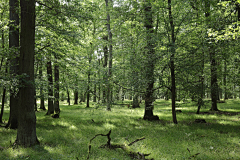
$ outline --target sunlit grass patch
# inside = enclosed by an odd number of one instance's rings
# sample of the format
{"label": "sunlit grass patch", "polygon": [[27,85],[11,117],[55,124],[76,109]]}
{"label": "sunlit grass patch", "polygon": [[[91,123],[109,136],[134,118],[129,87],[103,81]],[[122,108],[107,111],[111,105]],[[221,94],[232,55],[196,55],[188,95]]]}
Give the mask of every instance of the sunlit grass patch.
{"label": "sunlit grass patch", "polygon": [[[172,124],[171,101],[157,100],[154,107],[154,114],[159,116],[160,121],[146,121],[142,119],[144,112],[144,104],[141,104],[141,108],[132,109],[122,105],[113,105],[111,112],[105,110],[106,106],[95,107],[95,103],[91,103],[90,108],[86,108],[85,102],[79,105],[60,105],[61,111],[60,118],[55,119],[45,115],[47,111],[42,111],[36,112],[37,120],[37,135],[40,142],[40,146],[35,146],[31,148],[21,148],[13,149],[9,146],[16,140],[16,130],[8,130],[4,128],[0,128],[0,146],[8,148],[0,152],[0,159],[30,159],[75,160],[77,159],[82,160],[86,159],[89,140],[97,134],[106,134],[111,128],[112,132],[111,137],[113,143],[128,143],[138,138],[145,137],[145,139],[136,143],[131,147],[134,151],[138,151],[142,153],[152,153],[149,157],[156,160],[171,159],[178,159],[182,160],[187,159],[193,155],[199,153],[195,159],[208,159],[213,160],[218,159],[222,160],[229,159],[240,159],[240,140],[239,136],[240,130],[239,115],[217,114],[203,114],[195,115],[197,109],[196,104],[191,102],[178,102],[177,109],[182,110],[182,113],[177,113],[178,125]],[[107,137],[97,137],[92,143],[92,150],[90,156],[91,160],[128,160],[132,159],[121,149],[112,150],[102,149],[98,147],[107,143]],[[237,107],[239,102],[235,100],[230,100],[223,103],[219,104],[219,108],[223,111],[240,111]],[[207,123],[200,124],[193,121],[196,119],[205,119]],[[210,106],[202,108],[201,112],[207,112]],[[9,110],[4,113],[4,119],[8,119]],[[123,103],[131,103],[129,101]]]}

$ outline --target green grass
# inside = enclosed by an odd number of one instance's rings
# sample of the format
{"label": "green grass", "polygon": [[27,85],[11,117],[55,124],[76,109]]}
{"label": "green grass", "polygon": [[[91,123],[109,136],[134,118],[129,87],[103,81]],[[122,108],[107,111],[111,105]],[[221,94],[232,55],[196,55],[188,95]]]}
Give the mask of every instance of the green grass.
{"label": "green grass", "polygon": [[[110,129],[112,130],[111,138],[112,142],[121,143],[127,143],[125,138],[128,137],[129,141],[133,141],[138,138],[145,137],[146,139],[136,143],[131,147],[134,151],[138,151],[142,153],[152,153],[148,157],[157,160],[184,160],[197,153],[201,153],[194,159],[205,160],[224,160],[231,159],[235,160],[240,159],[240,115],[212,114],[204,114],[196,115],[196,106],[192,103],[178,103],[178,108],[184,112],[177,114],[179,124],[175,125],[172,123],[171,108],[171,101],[158,100],[155,104],[154,114],[160,116],[160,121],[151,122],[142,120],[144,109],[143,105],[138,109],[130,109],[126,106],[114,105],[111,112],[105,111],[105,106],[100,106],[97,110],[92,103],[90,108],[85,108],[85,104],[79,105],[73,105],[69,106],[64,103],[61,104],[61,114],[59,119],[54,119],[45,115],[45,111],[36,112],[37,120],[37,135],[40,142],[40,146],[35,146],[31,148],[22,148],[12,149],[9,145],[15,141],[17,131],[0,127],[0,146],[7,148],[7,149],[0,151],[0,160],[14,159],[61,160],[70,160],[75,159],[84,160],[87,156],[89,140],[99,133],[107,134]],[[108,138],[104,137],[98,137],[92,141],[92,148],[90,156],[90,160],[130,160],[131,158],[125,153],[121,149],[111,150],[99,148],[102,144],[106,144]],[[220,110],[231,112],[240,112],[240,100],[229,100],[225,103],[217,104]],[[193,123],[196,118],[205,118],[208,123],[204,124]],[[10,109],[6,108],[3,119],[7,121]],[[208,111],[210,103],[200,111]]]}

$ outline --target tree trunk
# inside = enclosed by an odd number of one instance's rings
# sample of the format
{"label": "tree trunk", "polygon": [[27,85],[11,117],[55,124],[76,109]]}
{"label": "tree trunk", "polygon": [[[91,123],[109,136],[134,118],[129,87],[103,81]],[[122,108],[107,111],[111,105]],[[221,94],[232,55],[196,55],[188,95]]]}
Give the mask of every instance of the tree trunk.
{"label": "tree trunk", "polygon": [[68,88],[67,90],[67,98],[68,96],[67,100],[69,106],[70,104],[70,96]]}
{"label": "tree trunk", "polygon": [[59,66],[57,61],[54,67],[54,77],[55,81],[54,94],[54,107],[55,113],[59,114],[60,113],[59,100]]}
{"label": "tree trunk", "polygon": [[171,78],[171,83],[172,103],[172,113],[173,121],[176,125],[178,123],[177,121],[175,107],[176,109],[176,104],[175,106],[176,100],[176,92],[175,75],[175,63],[174,65],[175,58],[175,54],[176,50],[175,45],[175,39],[176,41],[174,29],[175,27],[173,22],[172,11],[172,5],[171,0],[168,0],[169,17],[169,18],[171,37],[170,42],[171,40],[170,49],[171,53],[170,62]]}
{"label": "tree trunk", "polygon": [[136,93],[133,98],[133,101],[132,108],[140,108],[139,102],[138,99],[139,95]]}
{"label": "tree trunk", "polygon": [[[104,72],[103,77],[104,84],[103,87],[102,92],[103,90],[103,103],[106,103],[106,92],[107,78],[108,80],[107,76],[107,72]],[[108,57],[108,49],[107,45],[105,44],[103,48],[104,55],[104,59],[103,66],[105,68],[107,67]],[[105,43],[107,43],[108,39],[108,36],[103,36],[103,39]]]}
{"label": "tree trunk", "polygon": [[[98,88],[98,103],[100,103],[101,97],[101,83],[99,83]],[[98,73],[99,81],[101,77],[100,66],[100,59],[98,60],[99,62],[99,66]]]}
{"label": "tree trunk", "polygon": [[78,103],[78,91],[76,89],[74,92],[74,105],[77,105]]}
{"label": "tree trunk", "polygon": [[[106,26],[108,31],[109,45],[109,58],[108,65],[109,63],[108,68],[108,73],[107,90],[107,106],[106,110],[109,111],[111,111],[112,99],[111,88],[111,84],[110,80],[112,76],[112,34],[110,25],[110,21],[109,6],[108,0],[105,0],[106,4],[107,12],[107,22]],[[110,0],[110,4],[112,7],[112,0]]]}
{"label": "tree trunk", "polygon": [[[210,60],[211,78],[211,100],[212,102],[210,111],[211,110],[218,111],[217,104],[218,89],[217,78],[217,66],[215,54],[215,47],[214,42],[210,43],[208,43],[212,40],[207,39],[207,43],[209,50]],[[210,18],[209,20],[210,14],[210,1],[206,0],[205,1],[205,8],[206,12],[205,15],[207,23],[209,28],[211,28],[210,23],[209,25]]]}
{"label": "tree trunk", "polygon": [[[89,105],[90,99],[90,78],[91,74],[90,69],[91,59],[91,55],[89,55],[89,66],[88,70],[89,68],[88,75],[87,88],[87,101],[86,106],[87,108],[91,106]],[[92,47],[92,44],[91,45]]]}
{"label": "tree trunk", "polygon": [[34,110],[37,111],[37,104],[36,91],[36,87],[34,85]]}
{"label": "tree trunk", "polygon": [[[15,76],[19,75],[19,48],[18,50],[19,44],[19,17],[18,13],[19,5],[18,0],[11,0],[9,1],[10,9],[10,18],[9,37],[9,48],[10,48],[14,51],[16,48],[16,52],[12,53],[12,56],[10,57],[14,57],[10,60],[10,72],[12,75],[13,76],[12,79],[16,80],[17,83],[19,83]],[[10,114],[8,122],[8,124],[4,127],[12,129],[17,129],[18,123],[17,118],[18,114],[19,96],[19,91],[17,90],[17,86],[15,86],[14,85],[13,90],[10,91]]]}
{"label": "tree trunk", "polygon": [[227,86],[226,80],[227,78],[227,63],[225,58],[224,63],[224,72],[223,77],[224,75],[223,79],[224,89],[224,101],[228,99]]}
{"label": "tree trunk", "polygon": [[52,66],[51,61],[48,61],[47,63],[47,67],[48,83],[48,112],[45,114],[48,115],[54,114],[54,110],[53,99],[53,85],[52,70]]}
{"label": "tree trunk", "polygon": [[[3,90],[2,101],[1,111],[0,116],[0,123],[3,123],[2,119],[4,110],[5,98],[6,93],[6,89],[4,86]],[[5,41],[4,32],[2,29],[2,49],[4,49],[5,45],[4,46]],[[1,61],[1,65],[0,68],[1,66],[2,68],[3,59],[3,57]],[[6,68],[6,74],[7,72],[7,67]],[[7,62],[6,65],[7,66]],[[1,72],[1,68],[0,69]]]}
{"label": "tree trunk", "polygon": [[210,49],[210,63],[211,67],[210,65],[211,71],[211,100],[212,102],[211,109],[209,110],[218,111],[217,104],[218,91],[217,78],[217,66],[215,56],[215,52]]}
{"label": "tree trunk", "polygon": [[21,48],[20,49],[20,75],[27,75],[22,78],[21,83],[21,87],[19,91],[20,95],[20,103],[18,107],[19,108],[18,113],[18,126],[16,143],[23,146],[27,147],[32,146],[39,143],[37,139],[36,132],[36,118],[34,108],[34,88],[33,84],[34,80],[34,63],[35,31],[35,0],[20,0],[21,12],[21,25],[20,44]]}
{"label": "tree trunk", "polygon": [[153,94],[154,80],[154,76],[155,60],[154,55],[155,57],[155,52],[154,48],[155,46],[153,34],[154,34],[153,19],[151,2],[149,0],[145,0],[144,3],[144,26],[146,29],[146,38],[147,44],[145,48],[145,55],[147,59],[146,58],[145,67],[145,74],[147,82],[147,85],[145,95],[145,110],[143,119],[148,120],[155,120],[159,119],[158,116],[154,116],[153,114],[153,110],[154,106],[153,105],[154,99]]}
{"label": "tree trunk", "polygon": [[[94,85],[93,96],[93,102],[96,102],[97,100],[97,85],[95,81]],[[94,77],[96,81],[96,74],[94,74]]]}
{"label": "tree trunk", "polygon": [[[40,88],[40,109],[45,110],[46,110],[44,101],[43,86],[41,83]],[[39,79],[42,81],[40,82],[44,81],[42,79],[43,75],[42,70],[42,62],[40,62],[39,71]]]}

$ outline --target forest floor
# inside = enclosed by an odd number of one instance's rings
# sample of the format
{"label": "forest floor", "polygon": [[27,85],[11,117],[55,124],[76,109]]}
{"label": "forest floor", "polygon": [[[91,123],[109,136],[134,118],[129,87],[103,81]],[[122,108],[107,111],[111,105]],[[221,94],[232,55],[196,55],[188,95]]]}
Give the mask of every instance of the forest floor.
{"label": "forest floor", "polygon": [[[18,160],[22,159],[35,160],[85,160],[88,154],[88,145],[91,138],[98,134],[106,134],[111,130],[111,135],[112,142],[124,144],[134,141],[138,138],[145,137],[145,139],[134,143],[130,148],[134,151],[144,153],[152,153],[147,157],[157,160],[182,160],[187,159],[210,160],[225,160],[229,159],[236,160],[240,160],[240,100],[227,100],[226,103],[219,103],[218,107],[222,112],[213,113],[208,111],[210,107],[210,102],[200,110],[205,114],[195,114],[197,108],[195,104],[191,102],[177,102],[177,109],[183,111],[177,113],[178,125],[172,124],[171,101],[157,100],[154,105],[154,114],[159,116],[160,121],[148,121],[142,120],[144,112],[144,104],[141,104],[141,108],[133,109],[128,108],[127,105],[114,105],[111,112],[105,110],[105,106],[98,106],[92,102],[90,108],[85,108],[85,104],[73,105],[69,106],[63,101],[60,106],[61,110],[60,118],[52,118],[49,116],[45,116],[46,111],[42,111],[36,112],[37,120],[37,136],[41,144],[30,148],[19,147],[12,149],[11,144],[16,140],[17,131],[0,127],[0,145],[6,149],[0,150],[0,160]],[[131,158],[121,149],[110,150],[98,147],[107,143],[107,137],[97,136],[91,143],[92,146],[89,160],[130,160]],[[9,115],[9,108],[6,108],[3,119],[6,123]],[[196,123],[195,119],[205,119],[207,123]],[[130,101],[126,101],[123,103],[130,103]]]}

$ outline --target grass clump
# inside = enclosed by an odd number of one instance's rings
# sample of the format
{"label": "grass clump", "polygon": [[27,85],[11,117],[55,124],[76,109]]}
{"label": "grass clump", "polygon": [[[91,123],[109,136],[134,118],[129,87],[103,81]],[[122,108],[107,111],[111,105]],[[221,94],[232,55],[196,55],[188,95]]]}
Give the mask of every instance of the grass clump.
{"label": "grass clump", "polygon": [[[0,152],[0,159],[8,160],[27,159],[35,159],[64,160],[75,159],[83,160],[87,158],[89,140],[99,133],[106,134],[112,129],[111,137],[113,142],[122,144],[131,142],[140,137],[147,138],[132,145],[130,149],[144,153],[152,153],[148,157],[157,160],[163,160],[165,159],[172,160],[176,159],[181,160],[188,159],[211,160],[240,159],[240,114],[224,114],[228,113],[240,112],[239,105],[240,101],[236,100],[229,100],[218,105],[220,110],[225,111],[223,115],[222,113],[203,114],[195,115],[197,108],[193,103],[183,103],[179,102],[178,109],[183,111],[177,114],[179,124],[175,125],[172,123],[171,110],[171,101],[157,100],[155,104],[154,114],[159,116],[160,121],[146,121],[142,120],[144,112],[144,107],[134,109],[130,109],[125,105],[114,105],[111,112],[105,111],[105,106],[95,107],[85,108],[85,104],[68,106],[63,103],[60,105],[61,111],[60,119],[55,119],[45,115],[45,111],[36,112],[37,120],[37,135],[41,145],[30,148],[24,148],[20,147],[13,149],[10,145],[15,141],[17,132],[16,130],[8,130],[2,127],[0,129],[0,146],[6,148]],[[98,147],[107,143],[107,137],[97,137],[92,143],[90,158],[92,160],[128,160],[132,159],[121,149],[111,150],[103,149]],[[195,123],[194,119],[205,119],[207,123]],[[9,115],[9,110],[6,110],[3,117],[6,122]],[[200,111],[207,112],[210,107],[207,106]]]}

